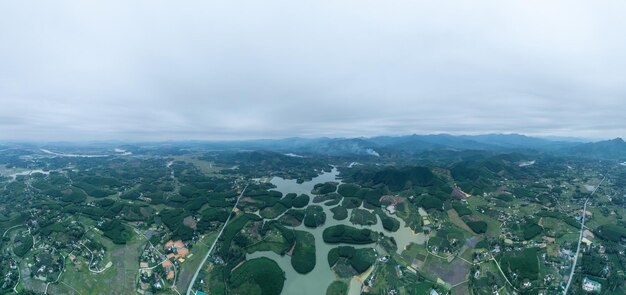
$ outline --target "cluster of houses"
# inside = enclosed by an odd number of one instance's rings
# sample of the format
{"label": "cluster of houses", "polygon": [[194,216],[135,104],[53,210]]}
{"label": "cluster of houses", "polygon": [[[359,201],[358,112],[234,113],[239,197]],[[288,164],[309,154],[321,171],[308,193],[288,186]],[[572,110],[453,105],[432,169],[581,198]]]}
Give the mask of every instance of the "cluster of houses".
{"label": "cluster of houses", "polygon": [[141,272],[139,288],[140,294],[151,288],[160,289],[166,285],[165,280],[170,281],[175,280],[176,271],[176,267],[185,262],[185,260],[193,255],[189,253],[188,248],[182,240],[174,241],[170,240],[162,246],[162,251],[157,247],[150,245],[145,248],[141,256],[140,268]]}
{"label": "cluster of houses", "polygon": [[0,258],[2,264],[1,269],[2,267],[2,273],[4,273],[2,286],[1,290],[5,291],[10,289],[15,286],[19,277],[17,264],[9,255],[5,255]]}

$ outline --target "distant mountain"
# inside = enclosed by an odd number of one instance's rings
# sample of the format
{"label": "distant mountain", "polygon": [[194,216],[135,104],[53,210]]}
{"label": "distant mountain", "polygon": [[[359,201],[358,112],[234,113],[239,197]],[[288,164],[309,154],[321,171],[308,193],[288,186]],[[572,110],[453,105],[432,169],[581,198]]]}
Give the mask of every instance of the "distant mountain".
{"label": "distant mountain", "polygon": [[498,147],[492,145],[478,142],[474,140],[447,134],[438,134],[434,135],[416,135],[393,137],[385,136],[369,138],[367,140],[379,146],[402,150],[406,151],[415,152],[430,150],[450,149],[459,150],[466,150],[470,149],[479,150],[491,150]]}
{"label": "distant mountain", "polygon": [[[136,154],[149,154],[153,152],[166,152],[173,155],[182,154],[199,150],[232,151],[271,151],[284,154],[294,153],[300,155],[313,154],[333,156],[362,157],[397,159],[404,158],[437,159],[467,157],[476,152],[493,154],[511,152],[554,153],[569,155],[585,155],[585,150],[589,148],[594,150],[593,154],[606,153],[605,148],[593,148],[594,144],[578,142],[571,138],[564,140],[554,140],[515,134],[456,135],[444,134],[418,135],[414,134],[405,136],[387,136],[348,138],[297,138],[248,140],[230,141],[188,141],[152,143],[128,143],[112,142],[105,144],[100,143],[98,147],[110,151],[117,147]],[[77,150],[74,146],[67,147],[64,143],[54,143],[55,148]],[[616,146],[617,152],[604,156],[621,155],[620,149]],[[95,144],[85,143],[77,147],[90,147]]]}
{"label": "distant mountain", "polygon": [[217,149],[248,150],[270,150],[285,153],[308,154],[306,153],[336,156],[378,157],[396,157],[401,154],[415,155],[429,153],[435,153],[436,158],[448,154],[454,157],[456,153],[468,151],[483,151],[495,153],[525,150],[543,152],[557,150],[578,145],[578,142],[572,142],[558,141],[515,134],[463,135],[459,136],[447,134],[415,135],[403,136],[386,136],[351,138],[290,138],[271,140],[259,140],[212,142],[197,143],[205,147]]}
{"label": "distant mountain", "polygon": [[586,143],[567,148],[561,149],[559,152],[566,155],[573,156],[593,158],[603,159],[626,160],[626,142],[621,138],[615,138],[615,139],[590,143]]}
{"label": "distant mountain", "polygon": [[580,142],[571,141],[552,140],[544,138],[533,137],[517,134],[487,134],[485,135],[459,136],[460,137],[470,139],[477,142],[503,148],[520,149],[552,150],[553,150],[570,146],[580,143]]}
{"label": "distant mountain", "polygon": [[347,155],[366,156],[370,156],[379,157],[380,155],[376,150],[377,145],[367,140],[359,138],[344,139],[340,138],[341,139],[332,139],[316,142],[308,146],[301,147],[302,151],[306,152],[337,156]]}
{"label": "distant mountain", "polygon": [[516,134],[497,134],[475,135],[463,135],[457,136],[446,134],[438,134],[434,135],[416,135],[393,137],[374,137],[367,140],[381,146],[416,152],[448,149],[449,150],[476,150],[491,151],[526,150],[549,151],[573,146],[579,144],[578,142],[572,142],[558,141]]}

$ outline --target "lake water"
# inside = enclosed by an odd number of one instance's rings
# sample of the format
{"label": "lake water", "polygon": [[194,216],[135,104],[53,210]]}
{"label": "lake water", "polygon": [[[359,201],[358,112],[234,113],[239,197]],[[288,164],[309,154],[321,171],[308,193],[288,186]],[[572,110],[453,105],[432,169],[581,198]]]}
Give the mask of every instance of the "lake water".
{"label": "lake water", "polygon": [[48,175],[51,171],[46,171],[39,169],[35,169],[37,170],[27,170],[11,173],[7,171],[0,171],[0,175],[1,174],[5,175],[13,180],[14,180],[19,176],[25,176],[37,173]]}
{"label": "lake water", "polygon": [[[333,214],[330,210],[333,206],[325,206],[320,202],[326,214],[326,223],[315,229],[307,228],[302,224],[294,229],[310,232],[315,237],[316,255],[316,266],[310,273],[302,275],[296,272],[291,265],[290,256],[282,256],[270,251],[257,252],[247,255],[248,260],[259,257],[267,257],[276,261],[286,274],[286,279],[282,294],[293,294],[312,295],[325,294],[327,288],[337,277],[328,265],[327,258],[328,252],[339,244],[328,244],[323,241],[322,233],[324,229],[330,226],[341,224],[353,226],[359,228],[368,228],[377,232],[382,232],[386,235],[394,237],[398,246],[398,253],[411,243],[423,244],[426,240],[422,233],[416,234],[407,226],[403,220],[394,216],[400,223],[401,227],[397,232],[390,232],[383,229],[381,220],[377,215],[378,223],[372,226],[364,226],[354,225],[347,219],[339,221],[332,218]],[[339,173],[335,167],[331,172],[324,173],[308,182],[299,184],[294,180],[290,180],[274,177],[270,182],[277,186],[274,190],[280,191],[284,194],[291,193],[305,193],[311,195],[311,191],[316,184],[332,181],[341,183],[341,179],[337,179]],[[360,291],[360,284],[352,280],[350,293],[356,292],[357,295]],[[356,248],[364,248],[375,247],[374,243],[369,245],[350,245]],[[350,209],[348,216],[352,213]]]}
{"label": "lake water", "polygon": [[41,149],[39,150],[47,154],[64,157],[76,157],[93,158],[104,157],[108,157],[111,155],[99,154],[77,154],[59,153],[55,152],[45,149]]}

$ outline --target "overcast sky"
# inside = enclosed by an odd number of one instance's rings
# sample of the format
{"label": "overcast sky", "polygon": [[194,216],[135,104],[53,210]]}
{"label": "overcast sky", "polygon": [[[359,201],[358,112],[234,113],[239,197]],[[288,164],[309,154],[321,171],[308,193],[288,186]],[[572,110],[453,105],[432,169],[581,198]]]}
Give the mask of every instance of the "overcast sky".
{"label": "overcast sky", "polygon": [[356,136],[440,133],[469,134],[497,132],[606,138],[626,135],[626,1],[318,1],[110,1],[0,1],[0,140],[107,140],[222,139],[333,136]]}

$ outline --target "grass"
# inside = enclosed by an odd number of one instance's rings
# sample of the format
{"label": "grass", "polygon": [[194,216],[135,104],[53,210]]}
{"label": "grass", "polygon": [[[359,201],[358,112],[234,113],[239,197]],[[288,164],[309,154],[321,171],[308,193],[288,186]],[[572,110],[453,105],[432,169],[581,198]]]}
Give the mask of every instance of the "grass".
{"label": "grass", "polygon": [[447,211],[447,213],[448,217],[451,222],[460,228],[468,232],[468,233],[473,234],[473,232],[465,222],[461,219],[459,215],[455,210],[456,209],[451,209]]}
{"label": "grass", "polygon": [[604,216],[597,206],[587,206],[587,211],[588,211],[592,212],[593,216],[591,218],[587,217],[585,223],[586,226],[593,228],[605,224],[617,224],[617,221],[616,216],[618,215],[612,215]]}
{"label": "grass", "polygon": [[573,242],[577,242],[579,238],[579,233],[578,233],[572,232],[574,233],[568,233],[556,238],[556,243],[559,244],[566,242],[572,243]]}
{"label": "grass", "polygon": [[416,243],[410,243],[407,248],[403,251],[401,255],[404,257],[409,257],[414,258],[419,254],[425,255],[428,253],[427,252],[424,246],[415,244]]}
{"label": "grass", "polygon": [[473,214],[478,217],[479,217],[479,219],[487,223],[487,230],[485,234],[486,236],[493,237],[498,237],[501,233],[501,227],[500,229],[501,224],[500,222],[486,215],[477,212]]}
{"label": "grass", "polygon": [[474,248],[469,248],[469,247],[462,253],[461,253],[460,257],[466,260],[471,262],[473,259]]}
{"label": "grass", "polygon": [[174,160],[181,161],[191,163],[203,172],[208,175],[213,176],[221,176],[218,172],[223,168],[211,162],[203,160],[201,160],[195,157],[191,156],[174,156]]}

